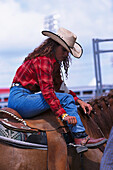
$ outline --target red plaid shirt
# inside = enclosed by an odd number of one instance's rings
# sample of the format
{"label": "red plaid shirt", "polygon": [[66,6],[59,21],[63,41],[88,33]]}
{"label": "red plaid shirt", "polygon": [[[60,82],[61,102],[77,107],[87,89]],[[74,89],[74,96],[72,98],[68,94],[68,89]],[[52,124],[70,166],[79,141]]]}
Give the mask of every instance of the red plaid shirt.
{"label": "red plaid shirt", "polygon": [[[55,91],[59,91],[60,87],[62,83],[60,72],[60,66],[58,62],[53,58],[51,56],[51,58],[44,56],[42,57],[38,57],[34,59],[30,60],[27,61],[20,66],[17,71],[13,80],[13,83],[21,83],[21,84],[23,87],[28,89],[33,92],[37,92],[41,90],[42,94],[46,101],[49,105],[52,111],[58,116],[63,115],[61,114],[66,113],[64,109],[62,107],[59,100],[56,96]],[[70,91],[70,94],[72,94],[75,100],[75,102],[78,98],[74,92]]]}

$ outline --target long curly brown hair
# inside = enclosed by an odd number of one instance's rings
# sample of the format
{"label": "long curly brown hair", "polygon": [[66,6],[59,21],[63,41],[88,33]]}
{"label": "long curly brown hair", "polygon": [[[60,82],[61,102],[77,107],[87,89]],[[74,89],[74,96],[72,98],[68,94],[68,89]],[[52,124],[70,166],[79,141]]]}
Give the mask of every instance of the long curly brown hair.
{"label": "long curly brown hair", "polygon": [[[30,60],[37,57],[42,56],[51,57],[49,56],[55,55],[55,51],[56,47],[58,47],[60,44],[50,38],[49,38],[45,40],[41,45],[36,48],[35,48],[33,52],[28,54],[29,55],[25,58],[24,62],[28,60]],[[60,63],[60,68],[63,67],[64,67],[66,78],[68,78],[68,69],[70,65],[71,59],[70,55],[69,57],[68,55],[67,57],[64,61]]]}

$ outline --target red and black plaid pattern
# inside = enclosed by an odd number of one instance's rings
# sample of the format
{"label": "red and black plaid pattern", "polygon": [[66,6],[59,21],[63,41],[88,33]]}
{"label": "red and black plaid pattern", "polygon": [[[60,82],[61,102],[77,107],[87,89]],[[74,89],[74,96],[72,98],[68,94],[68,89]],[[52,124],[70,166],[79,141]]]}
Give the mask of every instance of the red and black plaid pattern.
{"label": "red and black plaid pattern", "polygon": [[[62,107],[59,100],[56,96],[55,91],[58,91],[60,88],[62,81],[60,73],[60,66],[58,62],[53,58],[49,58],[49,57],[44,56],[42,57],[38,57],[34,59],[30,60],[29,60],[24,63],[18,68],[14,78],[13,81],[13,83],[21,83],[21,84],[23,87],[28,89],[33,92],[37,92],[41,90],[42,94],[46,101],[50,106],[50,107],[54,113],[58,116],[59,116],[64,113],[65,113],[65,111]],[[71,93],[74,97],[75,101],[79,98],[76,97],[76,94],[71,92]]]}

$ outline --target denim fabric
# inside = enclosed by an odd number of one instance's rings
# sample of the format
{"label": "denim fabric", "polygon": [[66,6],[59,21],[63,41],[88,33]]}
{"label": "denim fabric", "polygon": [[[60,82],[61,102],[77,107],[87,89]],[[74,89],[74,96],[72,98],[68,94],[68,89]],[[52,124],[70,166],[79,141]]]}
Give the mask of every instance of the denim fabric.
{"label": "denim fabric", "polygon": [[[11,88],[9,97],[8,102],[8,107],[9,107],[16,110],[23,118],[29,118],[37,115],[40,114],[50,108],[50,107],[47,103],[43,97],[42,93],[35,93],[35,94],[30,91],[29,90],[24,88],[20,86],[18,87],[15,86]],[[58,99],[59,99],[62,106],[68,115],[73,116],[75,116],[77,120],[77,124],[75,126],[69,125],[68,125],[71,131],[75,133],[82,132],[86,131],[85,130],[85,129],[78,114],[74,99],[72,95],[65,93],[57,93],[56,91],[56,95]]]}
{"label": "denim fabric", "polygon": [[100,170],[113,170],[113,126],[110,133],[107,143],[107,144],[105,148],[104,153],[101,160]]}

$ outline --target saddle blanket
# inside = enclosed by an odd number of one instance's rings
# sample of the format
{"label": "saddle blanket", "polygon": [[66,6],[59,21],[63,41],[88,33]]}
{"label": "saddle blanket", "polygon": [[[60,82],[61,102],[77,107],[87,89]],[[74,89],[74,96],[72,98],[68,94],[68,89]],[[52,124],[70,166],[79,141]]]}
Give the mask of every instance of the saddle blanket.
{"label": "saddle blanket", "polygon": [[1,124],[0,125],[0,136],[6,137],[8,138],[17,140],[22,141],[33,143],[42,144],[46,145],[47,144],[47,140],[46,133],[44,132],[36,132],[28,133],[20,132],[9,129],[5,127]]}
{"label": "saddle blanket", "polygon": [[[21,141],[33,143],[38,144],[47,145],[47,139],[46,132],[31,132],[33,133],[23,132],[15,131],[7,128],[1,124],[0,125],[0,134],[1,138],[2,136],[7,138],[16,140]],[[62,134],[67,144],[72,143],[73,143],[73,139],[71,138],[70,137],[68,134],[64,133]]]}

